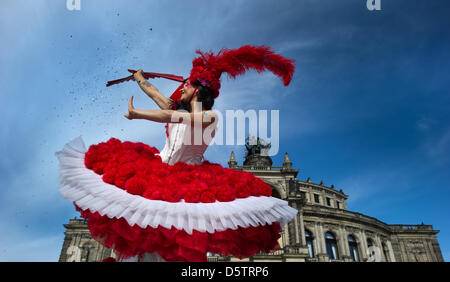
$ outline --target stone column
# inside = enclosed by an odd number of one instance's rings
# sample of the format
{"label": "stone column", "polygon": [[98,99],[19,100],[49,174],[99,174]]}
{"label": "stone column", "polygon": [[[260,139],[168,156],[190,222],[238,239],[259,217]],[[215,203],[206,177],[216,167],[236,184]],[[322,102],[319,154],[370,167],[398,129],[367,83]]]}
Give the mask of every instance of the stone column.
{"label": "stone column", "polygon": [[339,226],[339,232],[341,240],[339,241],[341,242],[340,247],[342,249],[340,252],[340,254],[341,258],[346,260],[346,259],[350,258],[350,254],[348,246],[346,230],[342,227],[344,226]]}
{"label": "stone column", "polygon": [[391,244],[390,240],[387,240],[386,242],[386,246],[387,245],[390,258],[390,262],[396,262],[393,249]]}
{"label": "stone column", "polygon": [[323,261],[327,261],[328,259],[326,248],[325,239],[323,229],[323,227],[321,223],[319,223],[319,227],[318,240],[320,241],[321,249],[321,258],[319,258]]}
{"label": "stone column", "polygon": [[322,199],[321,204],[322,205],[328,207],[326,201],[326,194],[324,190],[322,190],[320,194],[321,194],[321,201]]}
{"label": "stone column", "polygon": [[319,223],[319,235],[321,246],[322,253],[326,253],[326,247],[324,234],[323,227],[321,223]]}
{"label": "stone column", "polygon": [[438,260],[434,251],[432,241],[430,240],[426,240],[425,242],[428,250],[427,253],[429,253],[431,263],[432,262],[437,262]]}
{"label": "stone column", "polygon": [[433,251],[431,241],[429,240],[424,240],[424,244],[426,248],[426,252],[428,259],[429,262],[437,261],[437,260]]}
{"label": "stone column", "polygon": [[367,253],[367,239],[363,230],[361,232],[360,230],[360,235],[361,241],[360,245],[362,254],[361,261],[365,261],[368,258]]}
{"label": "stone column", "polygon": [[317,257],[317,255],[322,253],[322,251],[320,242],[319,231],[320,233],[317,222],[314,222],[314,235],[313,233],[314,238],[313,242],[315,254]]}
{"label": "stone column", "polygon": [[289,232],[288,228],[288,224],[287,222],[283,228],[283,232],[284,236],[283,241],[284,246],[283,247],[290,244]]}
{"label": "stone column", "polygon": [[375,238],[375,240],[378,248],[380,249],[381,257],[381,261],[383,262],[387,261],[384,255],[383,247],[380,239],[378,235],[376,233]]}
{"label": "stone column", "polygon": [[306,193],[303,195],[305,195],[305,199],[307,203],[311,203],[312,201],[311,200],[310,193],[307,191],[305,191],[301,190]]}
{"label": "stone column", "polygon": [[[76,238],[74,246],[80,249],[80,254],[82,254],[82,247],[81,249],[82,243],[82,233],[78,233],[76,236]],[[82,255],[80,255],[80,261],[82,261]]]}
{"label": "stone column", "polygon": [[293,208],[297,209],[299,211],[295,217],[294,219],[295,233],[295,244],[297,244],[301,243],[302,247],[304,245],[303,242],[304,244],[303,240],[301,241],[300,242],[300,237],[305,237],[300,234],[304,234],[304,230],[302,226],[303,225],[299,223],[300,219],[300,212],[298,207],[298,203],[293,202]]}
{"label": "stone column", "polygon": [[304,225],[303,214],[302,210],[299,210],[298,216],[299,220],[299,227],[300,229],[298,233],[300,236],[300,242],[302,246],[306,246],[305,228]]}
{"label": "stone column", "polygon": [[401,259],[402,259],[402,262],[411,262],[411,260],[406,248],[405,243],[403,240],[398,239],[399,246]]}

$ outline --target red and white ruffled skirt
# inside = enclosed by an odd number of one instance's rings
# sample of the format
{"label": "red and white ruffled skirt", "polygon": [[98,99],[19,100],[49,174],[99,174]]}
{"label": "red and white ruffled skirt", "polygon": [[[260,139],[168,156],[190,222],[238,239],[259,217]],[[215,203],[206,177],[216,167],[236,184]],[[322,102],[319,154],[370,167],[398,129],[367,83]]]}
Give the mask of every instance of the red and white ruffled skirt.
{"label": "red and white ruffled skirt", "polygon": [[279,249],[278,241],[282,227],[296,215],[297,210],[288,206],[287,202],[270,196],[272,191],[270,186],[249,172],[239,171],[206,161],[197,165],[192,165],[181,162],[172,165],[162,162],[157,149],[142,143],[125,142],[112,138],[108,141],[93,145],[87,151],[82,138],[78,137],[65,145],[63,149],[56,153],[59,160],[60,193],[67,199],[73,202],[76,208],[86,220],[92,237],[108,248],[113,248],[119,258],[124,259],[148,253],[158,253],[165,261],[206,261],[206,252],[224,255],[232,255],[238,258],[245,258],[261,252],[269,252]]}

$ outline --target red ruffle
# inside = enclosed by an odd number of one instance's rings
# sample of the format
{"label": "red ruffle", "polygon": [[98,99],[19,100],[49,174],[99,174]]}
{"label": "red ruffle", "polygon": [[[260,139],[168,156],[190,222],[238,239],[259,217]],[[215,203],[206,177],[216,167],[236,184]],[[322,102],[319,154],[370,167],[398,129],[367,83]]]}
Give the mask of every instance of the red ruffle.
{"label": "red ruffle", "polygon": [[196,203],[200,202],[207,203],[218,201],[225,202],[234,200],[238,198],[246,198],[250,196],[271,196],[272,192],[271,187],[251,173],[243,171],[239,171],[206,161],[201,164],[192,165],[181,162],[171,165],[162,162],[157,149],[140,142],[136,143],[127,141],[123,142],[112,137],[109,141],[90,146],[85,155],[85,166],[102,176],[103,181],[125,190],[130,194],[139,195],[145,198],[155,200],[162,200],[170,202],[178,202],[183,198],[185,202]]}
{"label": "red ruffle", "polygon": [[93,238],[100,242],[108,248],[113,248],[116,252],[119,258],[127,258],[147,252],[149,253],[156,252],[167,261],[178,261],[203,262],[207,260],[206,253],[210,252],[222,255],[232,255],[238,258],[245,258],[261,252],[267,252],[265,253],[281,249],[278,243],[280,236],[281,228],[279,223],[275,223],[268,225],[244,228],[239,227],[236,231],[230,229],[213,233],[194,231],[190,236],[186,231],[173,228],[169,229],[159,226],[156,228],[149,227],[143,229],[136,225],[130,226],[123,217],[119,219],[115,218],[111,219],[106,216],[102,216],[98,213],[93,213],[88,210],[83,211],[75,205],[83,218],[87,219],[89,229]]}

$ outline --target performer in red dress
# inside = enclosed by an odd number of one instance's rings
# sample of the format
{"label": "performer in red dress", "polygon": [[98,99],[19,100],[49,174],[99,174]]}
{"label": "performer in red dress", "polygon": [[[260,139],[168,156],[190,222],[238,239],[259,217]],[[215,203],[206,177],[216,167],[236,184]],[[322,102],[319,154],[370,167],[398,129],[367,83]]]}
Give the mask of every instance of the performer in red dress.
{"label": "performer in red dress", "polygon": [[194,140],[198,129],[209,132],[210,137],[214,137],[218,116],[211,109],[219,94],[221,73],[226,73],[233,78],[250,69],[260,72],[268,70],[279,76],[287,86],[294,72],[294,61],[273,52],[269,47],[247,45],[237,49],[222,49],[218,54],[197,52],[200,56],[194,60],[190,75],[170,98],[165,97],[145,79],[145,74],[140,70],[134,73],[132,79],[157,103],[161,110],[139,110],[134,108],[131,97],[125,117],[129,119],[146,119],[151,121],[167,123],[165,147],[160,151],[154,147],[138,142],[121,141],[115,138],[86,148],[81,136],[66,144],[62,150],[56,153],[59,160],[60,192],[65,198],[73,202],[76,208],[86,220],[92,237],[108,248],[112,248],[121,261],[206,261],[207,252],[245,258],[261,252],[269,252],[279,249],[278,241],[282,227],[296,215],[298,211],[288,206],[288,202],[272,197],[271,187],[251,173],[232,169],[204,160],[203,155],[210,142],[210,138],[201,138],[201,142]]}

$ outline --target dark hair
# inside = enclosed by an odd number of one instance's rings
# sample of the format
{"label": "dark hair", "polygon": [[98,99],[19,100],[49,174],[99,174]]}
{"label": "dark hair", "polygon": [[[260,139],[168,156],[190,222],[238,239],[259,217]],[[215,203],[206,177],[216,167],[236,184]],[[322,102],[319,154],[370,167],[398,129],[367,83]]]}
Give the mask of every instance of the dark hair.
{"label": "dark hair", "polygon": [[[194,85],[196,84],[192,85],[198,89],[196,94],[197,96],[197,102],[201,102],[202,103],[202,107],[206,110],[211,110],[214,104],[214,101],[213,92],[209,87],[200,85]],[[190,112],[192,111],[191,106],[189,102],[180,101],[175,103],[176,109],[177,110],[184,110]]]}

